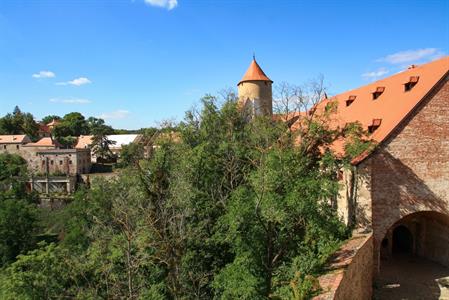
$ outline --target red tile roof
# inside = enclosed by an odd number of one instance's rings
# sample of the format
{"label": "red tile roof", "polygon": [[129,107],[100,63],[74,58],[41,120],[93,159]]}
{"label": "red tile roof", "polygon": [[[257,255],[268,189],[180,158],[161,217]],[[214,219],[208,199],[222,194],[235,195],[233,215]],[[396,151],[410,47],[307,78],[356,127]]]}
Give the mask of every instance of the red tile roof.
{"label": "red tile roof", "polygon": [[77,142],[75,146],[76,149],[80,149],[89,148],[92,143],[93,139],[93,135],[82,135],[78,137]]}
{"label": "red tile roof", "polygon": [[0,135],[0,144],[15,144],[31,142],[28,136],[24,135]]}
{"label": "red tile roof", "polygon": [[26,146],[35,147],[62,147],[62,145],[55,140],[54,140],[50,137],[45,137],[43,138],[42,138],[38,141],[34,143],[30,143],[26,144]]}
{"label": "red tile roof", "polygon": [[268,78],[256,61],[257,60],[253,59],[248,69],[243,77],[239,83],[239,84],[243,82],[250,81],[264,81],[273,82],[272,80]]}
{"label": "red tile roof", "polygon": [[[317,112],[324,111],[326,106],[329,101],[336,101],[338,104],[337,112],[332,121],[334,127],[338,126],[343,127],[348,123],[357,121],[360,122],[365,130],[370,126],[374,125],[378,127],[371,136],[374,141],[381,142],[387,138],[390,134],[399,124],[421,101],[444,76],[449,74],[449,56],[437,60],[420,66],[415,66],[397,74],[350,91],[345,92],[328,99],[323,100],[316,105]],[[404,84],[413,81],[417,84],[406,92]],[[373,91],[383,92],[377,99],[373,99]],[[348,100],[353,102],[347,105]]]}

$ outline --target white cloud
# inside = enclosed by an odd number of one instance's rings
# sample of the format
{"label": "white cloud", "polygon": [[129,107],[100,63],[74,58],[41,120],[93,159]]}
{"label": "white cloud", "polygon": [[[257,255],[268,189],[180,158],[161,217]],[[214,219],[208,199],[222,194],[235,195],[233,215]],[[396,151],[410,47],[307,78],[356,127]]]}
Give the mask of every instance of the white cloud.
{"label": "white cloud", "polygon": [[70,85],[79,86],[92,83],[88,78],[84,77],[81,77],[74,79],[70,81],[64,82],[59,82],[55,84],[59,85]]}
{"label": "white cloud", "polygon": [[50,71],[45,71],[46,70],[42,71],[38,72],[40,73],[36,73],[31,76],[34,78],[52,78],[56,76],[55,73],[54,73]]}
{"label": "white cloud", "polygon": [[378,78],[383,76],[384,75],[388,74],[390,72],[385,68],[379,68],[379,69],[375,71],[369,72],[362,74],[362,77],[369,79],[373,79],[374,80]]}
{"label": "white cloud", "polygon": [[377,61],[382,62],[386,62],[392,64],[403,64],[407,63],[411,64],[420,61],[428,61],[437,59],[445,55],[440,49],[434,48],[424,48],[422,49],[410,50],[402,51],[392,54],[386,56],[377,60]]}
{"label": "white cloud", "polygon": [[178,4],[177,0],[144,0],[145,3],[149,5],[154,6],[165,8],[169,10],[171,10],[175,8]]}
{"label": "white cloud", "polygon": [[125,110],[118,110],[111,112],[107,112],[100,115],[97,117],[105,120],[116,119],[124,119],[128,117],[130,113],[129,111]]}
{"label": "white cloud", "polygon": [[91,101],[87,99],[79,98],[67,98],[63,99],[59,98],[53,98],[49,100],[50,102],[55,103],[73,104],[87,104],[91,103]]}

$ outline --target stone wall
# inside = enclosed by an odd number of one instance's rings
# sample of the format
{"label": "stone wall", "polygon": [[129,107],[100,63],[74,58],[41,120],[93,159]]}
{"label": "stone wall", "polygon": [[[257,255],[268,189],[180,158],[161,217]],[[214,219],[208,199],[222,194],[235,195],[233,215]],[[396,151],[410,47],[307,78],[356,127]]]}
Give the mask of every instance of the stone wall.
{"label": "stone wall", "polygon": [[320,285],[323,291],[320,295],[314,298],[314,300],[369,300],[372,296],[372,289],[373,243],[372,234],[363,234],[359,235],[355,235],[342,246],[336,253],[330,261],[328,265],[328,272],[319,278]]}

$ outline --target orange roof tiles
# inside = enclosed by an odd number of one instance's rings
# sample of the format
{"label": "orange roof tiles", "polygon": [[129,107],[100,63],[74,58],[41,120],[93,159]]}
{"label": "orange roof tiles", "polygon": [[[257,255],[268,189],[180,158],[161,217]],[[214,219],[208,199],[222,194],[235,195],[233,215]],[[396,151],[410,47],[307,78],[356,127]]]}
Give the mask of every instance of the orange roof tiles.
{"label": "orange roof tiles", "polygon": [[55,140],[54,140],[50,137],[46,137],[42,138],[38,141],[34,143],[30,143],[26,144],[26,146],[35,147],[59,147],[63,146],[60,144]]}
{"label": "orange roof tiles", "polygon": [[76,149],[80,149],[89,148],[92,143],[93,137],[92,135],[82,135],[77,138],[77,143],[75,146]]}
{"label": "orange roof tiles", "polygon": [[[381,142],[387,138],[390,134],[399,124],[418,104],[449,71],[449,56],[437,60],[420,66],[415,66],[397,74],[350,91],[345,92],[330,98],[329,100],[322,101],[316,106],[317,112],[325,110],[325,105],[331,101],[336,101],[338,104],[337,112],[332,121],[333,125],[343,127],[348,123],[357,121],[360,122],[365,130],[370,126],[374,125],[378,127],[371,136],[374,141]],[[412,79],[417,82],[411,89],[407,90],[404,85]],[[377,99],[373,100],[373,92],[380,92],[379,87],[383,90]],[[352,100],[350,105],[346,105],[348,100]]]}
{"label": "orange roof tiles", "polygon": [[241,80],[238,84],[239,84],[246,81],[264,81],[273,82],[272,80],[268,78],[256,61],[254,58],[245,74]]}
{"label": "orange roof tiles", "polygon": [[31,142],[28,136],[24,135],[0,135],[0,144],[15,144]]}

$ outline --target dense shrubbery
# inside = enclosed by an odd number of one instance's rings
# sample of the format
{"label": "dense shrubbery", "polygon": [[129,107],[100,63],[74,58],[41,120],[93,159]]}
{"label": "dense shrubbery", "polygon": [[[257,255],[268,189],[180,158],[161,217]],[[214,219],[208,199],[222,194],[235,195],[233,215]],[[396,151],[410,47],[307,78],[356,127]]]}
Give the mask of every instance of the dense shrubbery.
{"label": "dense shrubbery", "polygon": [[16,261],[3,268],[0,278],[0,299],[41,299],[64,298],[95,299],[308,299],[318,287],[314,276],[318,275],[327,259],[347,236],[346,228],[340,223],[332,206],[338,187],[335,174],[340,163],[328,148],[340,133],[329,129],[323,120],[305,120],[308,129],[292,133],[284,122],[276,122],[262,117],[250,120],[238,110],[234,101],[228,101],[218,108],[214,97],[205,97],[203,101],[203,108],[200,114],[189,113],[179,127],[180,140],[173,141],[173,134],[161,135],[150,159],[142,159],[140,149],[130,149],[127,158],[133,167],[123,170],[119,177],[111,180],[94,182],[90,190],[78,191],[73,202],[66,207],[59,217],[61,229],[59,243],[41,243],[32,251],[19,255]]}

